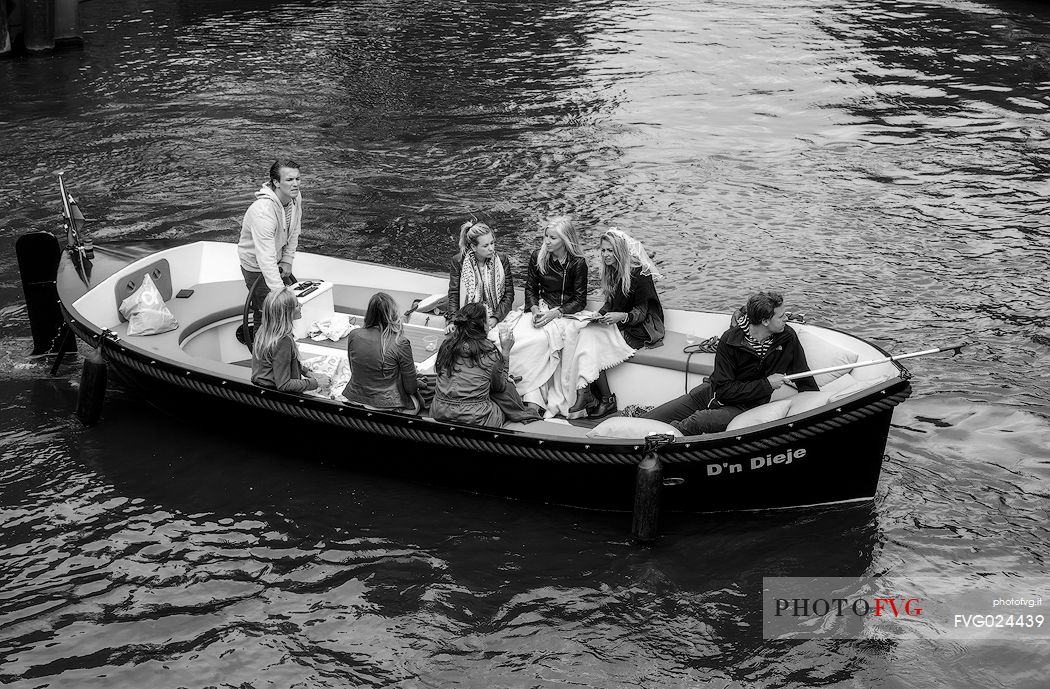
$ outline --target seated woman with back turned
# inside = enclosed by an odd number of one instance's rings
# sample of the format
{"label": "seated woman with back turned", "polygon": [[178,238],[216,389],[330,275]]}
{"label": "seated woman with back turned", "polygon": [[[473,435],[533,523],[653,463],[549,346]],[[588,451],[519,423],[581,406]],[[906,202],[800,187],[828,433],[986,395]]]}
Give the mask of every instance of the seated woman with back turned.
{"label": "seated woman with back turned", "polygon": [[497,253],[494,232],[487,224],[469,220],[460,227],[459,253],[452,258],[448,294],[448,313],[453,314],[468,303],[481,302],[487,309],[487,326],[489,331],[511,311],[515,295],[510,262],[506,255]]}
{"label": "seated woman with back turned", "polygon": [[331,383],[328,376],[318,373],[311,373],[301,365],[298,352],[292,332],[294,320],[300,316],[300,305],[293,291],[286,287],[270,292],[263,302],[260,327],[255,336],[252,357],[252,382],[257,385],[286,392],[299,393],[327,386]]}
{"label": "seated woman with back turned", "polygon": [[599,311],[601,317],[581,332],[573,356],[573,364],[565,365],[566,375],[575,378],[567,382],[580,388],[576,403],[570,411],[576,412],[586,409],[590,418],[602,417],[617,410],[616,397],[611,391],[600,356],[609,339],[622,340],[633,350],[657,347],[662,344],[665,332],[663,311],[654,282],[660,275],[642,244],[620,230],[610,229],[601,236],[599,249],[601,261],[600,280],[605,303]]}
{"label": "seated woman with back turned", "polygon": [[418,411],[416,371],[410,343],[403,334],[403,327],[397,305],[392,297],[384,292],[378,292],[369,300],[364,319],[364,327],[350,331],[347,341],[348,359],[352,376],[342,393],[347,400],[382,409],[411,412]]}
{"label": "seated woman with back turned", "polygon": [[505,414],[493,396],[502,393],[509,384],[506,367],[514,337],[509,332],[501,344],[502,351],[487,338],[486,309],[481,303],[470,303],[458,311],[452,319],[453,328],[438,350],[435,366],[437,375],[435,395],[431,405],[431,416],[437,420],[500,427],[506,420]]}

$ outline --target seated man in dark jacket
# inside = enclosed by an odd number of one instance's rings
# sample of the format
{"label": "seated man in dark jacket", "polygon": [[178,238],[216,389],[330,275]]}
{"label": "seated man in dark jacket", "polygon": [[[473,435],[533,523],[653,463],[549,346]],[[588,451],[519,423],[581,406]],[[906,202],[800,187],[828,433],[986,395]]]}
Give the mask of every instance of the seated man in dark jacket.
{"label": "seated man in dark jacket", "polygon": [[[658,407],[644,416],[669,423],[687,436],[724,431],[732,419],[744,411],[768,402],[774,390],[785,384],[784,376],[809,370],[804,351],[794,330],[785,324],[783,297],[777,292],[760,292],[750,297],[745,308],[744,317],[734,323],[720,338],[715,356],[714,371],[708,381],[692,389],[689,393]],[[819,390],[812,376],[792,381],[799,390]]]}

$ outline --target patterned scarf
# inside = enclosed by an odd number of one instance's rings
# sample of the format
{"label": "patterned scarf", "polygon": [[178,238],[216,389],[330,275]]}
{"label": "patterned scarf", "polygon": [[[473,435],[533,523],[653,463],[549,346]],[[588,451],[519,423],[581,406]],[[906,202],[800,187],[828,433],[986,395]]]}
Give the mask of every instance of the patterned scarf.
{"label": "patterned scarf", "polygon": [[505,292],[505,275],[503,265],[498,254],[494,254],[488,263],[488,269],[483,271],[478,264],[474,251],[467,250],[464,257],[460,281],[460,301],[459,308],[469,303],[479,302],[484,304],[490,316],[494,315]]}

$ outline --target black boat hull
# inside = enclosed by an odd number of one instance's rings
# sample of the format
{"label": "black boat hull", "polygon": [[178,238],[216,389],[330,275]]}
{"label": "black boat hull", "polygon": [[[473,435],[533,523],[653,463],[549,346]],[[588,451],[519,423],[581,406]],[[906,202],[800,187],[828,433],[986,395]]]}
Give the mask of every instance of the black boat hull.
{"label": "black boat hull", "polygon": [[[113,345],[105,345],[102,351],[114,374],[149,401],[181,418],[215,420],[236,429],[279,428],[300,438],[302,451],[353,468],[483,494],[585,508],[631,511],[633,503],[637,464],[645,454],[643,445],[602,448],[553,439],[543,442],[489,429],[452,427],[429,429],[423,420],[253,389],[166,372]],[[691,512],[791,508],[871,500],[877,489],[895,397],[908,392],[906,382],[900,391],[886,391],[884,408],[872,410],[870,404],[844,409],[837,416],[813,419],[795,429],[699,450],[700,442],[676,452],[671,446],[660,452],[664,473],[663,510]],[[260,448],[266,447],[265,433],[259,433]],[[849,413],[849,422],[835,421]]]}

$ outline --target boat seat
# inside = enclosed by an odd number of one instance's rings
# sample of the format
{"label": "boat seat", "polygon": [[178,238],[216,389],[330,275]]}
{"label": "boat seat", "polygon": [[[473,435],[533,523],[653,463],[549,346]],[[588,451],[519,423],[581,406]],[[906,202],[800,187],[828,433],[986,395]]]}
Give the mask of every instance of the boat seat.
{"label": "boat seat", "polygon": [[336,306],[336,311],[356,315],[364,315],[369,301],[376,292],[383,291],[390,295],[398,305],[398,310],[402,313],[410,308],[414,299],[423,298],[430,295],[417,292],[385,289],[381,290],[373,287],[339,284],[334,284],[333,289],[333,299]]}
{"label": "boat seat", "polygon": [[[685,334],[667,330],[663,346],[657,348],[638,350],[629,361],[631,363],[685,372],[687,356],[682,350],[686,345]],[[418,326],[413,324],[405,324],[406,334],[412,343],[417,362],[426,359],[431,353],[423,353],[420,337],[425,334],[442,333],[440,328]],[[702,376],[709,376],[713,371],[714,353],[695,353],[689,360],[689,373]],[[315,341],[305,339],[298,342],[311,342],[318,345],[346,351],[346,338],[335,342],[325,340]]]}
{"label": "boat seat", "polygon": [[643,365],[680,371],[685,372],[688,357],[688,373],[709,376],[713,372],[714,358],[714,353],[695,353],[690,357],[682,351],[686,344],[686,337],[684,333],[667,330],[665,334],[663,345],[652,349],[638,349],[629,362]]}
{"label": "boat seat", "polygon": [[[209,325],[233,317],[242,316],[244,301],[247,296],[247,288],[243,280],[199,284],[192,287],[194,293],[186,298],[173,297],[164,303],[178,321],[179,327],[169,332],[146,336],[127,336],[129,322],[125,321],[111,328],[121,339],[144,350],[156,352],[163,357],[191,363],[197,359],[182,350],[181,343],[192,334]],[[207,368],[244,380],[250,379],[250,369],[232,364],[224,364],[210,359]]]}
{"label": "boat seat", "polygon": [[[408,310],[416,299],[425,299],[435,295],[424,293],[386,289],[382,290],[371,287],[337,284],[333,286],[333,298],[336,305],[336,311],[353,315],[364,315],[368,302],[377,291],[384,291],[393,297],[398,306],[399,311],[403,313]],[[420,313],[413,313],[411,322],[421,325],[430,325],[434,327],[444,327],[445,323],[442,316]],[[520,308],[524,302],[524,292],[518,288],[512,308]]]}

